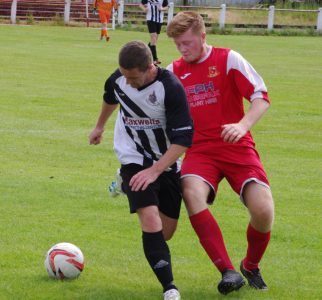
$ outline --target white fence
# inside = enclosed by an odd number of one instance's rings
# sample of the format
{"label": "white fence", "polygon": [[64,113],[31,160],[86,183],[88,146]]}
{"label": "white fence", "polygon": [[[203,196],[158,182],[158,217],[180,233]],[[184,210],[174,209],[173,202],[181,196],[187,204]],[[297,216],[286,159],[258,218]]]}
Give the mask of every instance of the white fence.
{"label": "white fence", "polygon": [[[173,2],[175,6],[180,6],[184,5],[193,6],[220,6],[221,4],[225,4],[229,6],[247,7],[251,7],[259,4],[260,0],[174,0]],[[135,4],[139,3],[138,0],[126,0],[124,5],[129,4]]]}
{"label": "white fence", "polygon": [[[209,9],[214,9],[219,10],[219,14],[217,22],[219,24],[219,28],[223,29],[226,25],[226,18],[227,14],[230,10],[267,11],[267,19],[266,26],[268,31],[273,30],[275,25],[274,20],[276,12],[283,12],[290,11],[295,12],[316,13],[317,15],[316,28],[317,32],[322,32],[322,7],[317,10],[296,10],[280,9],[276,9],[275,6],[271,6],[267,9],[263,8],[235,8],[227,7],[226,4],[223,4],[219,7],[203,7]],[[114,29],[116,22],[120,26],[124,26],[124,14],[125,8],[124,1],[120,0],[118,9],[117,14],[117,21],[116,18],[116,13],[113,13],[112,20],[112,29]],[[70,20],[69,16],[70,14],[70,10],[71,0],[65,0],[64,20],[65,24],[69,24]],[[18,0],[12,0],[11,11],[11,23],[16,24],[17,2]],[[169,6],[167,17],[167,22],[169,23],[174,15],[174,11],[175,7],[172,1]],[[86,2],[86,17],[88,21],[88,12],[89,0],[85,0]]]}

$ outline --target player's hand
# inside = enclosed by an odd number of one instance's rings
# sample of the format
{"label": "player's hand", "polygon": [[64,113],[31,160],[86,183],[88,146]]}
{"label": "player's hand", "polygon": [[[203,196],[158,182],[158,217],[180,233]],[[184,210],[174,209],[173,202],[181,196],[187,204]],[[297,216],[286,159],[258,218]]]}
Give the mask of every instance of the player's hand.
{"label": "player's hand", "polygon": [[137,191],[141,190],[143,191],[147,188],[149,184],[153,183],[158,177],[160,174],[154,171],[153,168],[149,168],[139,172],[132,177],[129,183],[130,186],[132,191]]}
{"label": "player's hand", "polygon": [[238,123],[235,123],[231,124],[226,124],[222,126],[223,130],[222,129],[221,137],[223,138],[224,142],[233,143],[237,143],[247,132],[248,131],[242,124]]}
{"label": "player's hand", "polygon": [[92,12],[95,16],[96,15],[99,13],[97,13],[97,9],[95,7]]}
{"label": "player's hand", "polygon": [[89,137],[89,143],[94,145],[100,144],[103,138],[103,134],[104,130],[103,129],[95,128],[94,129],[90,134]]}
{"label": "player's hand", "polygon": [[164,7],[160,4],[159,6],[158,4],[158,11],[164,11],[168,9],[168,7]]}

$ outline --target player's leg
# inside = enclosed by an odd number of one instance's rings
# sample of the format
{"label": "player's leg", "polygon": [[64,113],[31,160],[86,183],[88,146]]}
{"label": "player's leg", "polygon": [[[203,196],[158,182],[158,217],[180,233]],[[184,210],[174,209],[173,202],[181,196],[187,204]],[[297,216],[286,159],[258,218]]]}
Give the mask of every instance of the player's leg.
{"label": "player's leg", "polygon": [[163,232],[162,221],[159,214],[159,202],[158,195],[160,188],[160,183],[157,181],[149,185],[145,191],[134,192],[129,185],[130,180],[132,176],[143,169],[143,167],[135,164],[129,164],[131,165],[122,166],[120,171],[123,181],[122,187],[128,198],[131,212],[132,213],[136,212],[139,218],[142,231],[142,242],[145,256],[152,270],[163,287],[163,292],[167,295],[170,293],[178,293],[178,300],[180,295],[176,287],[173,282],[173,276],[170,251],[164,237]]}
{"label": "player's leg", "polygon": [[156,36],[154,37],[155,41],[154,40],[155,50],[155,55],[156,59],[154,60],[154,64],[156,65],[161,64],[161,62],[158,57],[157,50],[157,44],[158,38],[160,34],[162,25],[162,23],[155,23],[156,29]]}
{"label": "player's leg", "polygon": [[151,51],[154,63],[157,64],[159,63],[158,59],[156,46],[158,37],[157,29],[158,30],[156,22],[148,21],[147,22],[148,29],[150,36],[150,40],[148,44],[149,47]]}
{"label": "player's leg", "polygon": [[244,187],[243,196],[245,204],[249,211],[250,215],[250,225],[256,230],[263,233],[270,232],[272,228],[274,219],[274,203],[271,191],[269,187],[259,183],[254,181],[250,182]]}
{"label": "player's leg", "polygon": [[107,10],[105,11],[106,21],[106,36],[105,36],[107,43],[110,39],[110,38],[108,30],[108,25],[111,15],[111,11]]}
{"label": "player's leg", "polygon": [[99,9],[99,15],[101,26],[101,33],[100,38],[101,40],[105,37],[107,36],[107,24],[106,11],[102,9]]}
{"label": "player's leg", "polygon": [[184,200],[188,213],[191,224],[199,238],[199,240],[204,249],[213,263],[222,274],[222,280],[219,282],[218,287],[219,292],[223,294],[227,294],[240,288],[245,284],[242,277],[234,268],[227,252],[220,228],[216,220],[208,209],[207,200],[211,191],[210,186],[199,177],[189,176],[182,179],[183,195]]}
{"label": "player's leg", "polygon": [[244,157],[241,164],[235,163],[226,163],[221,167],[224,169],[226,178],[236,193],[238,193],[249,211],[250,219],[247,230],[247,237],[248,245],[246,257],[242,261],[241,266],[241,270],[251,286],[258,289],[268,289],[259,271],[259,263],[264,254],[270,239],[270,233],[274,218],[274,205],[272,195],[269,187],[269,183],[265,172],[255,149],[246,148],[242,154]]}
{"label": "player's leg", "polygon": [[173,277],[171,261],[170,251],[168,246],[164,238],[162,230],[162,223],[161,219],[159,215],[159,211],[157,206],[147,206],[149,207],[139,208],[137,211],[141,225],[143,246],[145,256],[151,267],[156,276],[163,287],[164,293],[171,289],[177,289],[173,283]]}
{"label": "player's leg", "polygon": [[181,184],[180,179],[180,173],[168,172],[163,172],[159,177],[160,186],[159,193],[159,211],[160,217],[162,221],[163,233],[165,240],[170,240],[175,232],[180,214],[181,205],[182,201]]}
{"label": "player's leg", "polygon": [[274,218],[274,204],[272,195],[270,189],[266,186],[253,181],[244,186],[243,196],[246,206],[250,214],[250,222],[247,229],[247,236],[248,246],[246,256],[241,263],[241,271],[248,280],[250,285],[255,288],[266,290],[267,286],[263,280],[259,270],[259,264],[264,254],[270,240],[270,236]]}
{"label": "player's leg", "polygon": [[223,272],[227,269],[233,270],[234,268],[228,255],[219,225],[209,210],[207,203],[207,199],[210,192],[211,191],[209,185],[200,178],[193,176],[189,176],[182,179],[183,196],[191,224],[199,238],[201,244],[212,261],[219,271]]}
{"label": "player's leg", "polygon": [[177,227],[178,221],[177,219],[171,218],[167,216],[161,212],[159,212],[162,223],[163,233],[165,240],[167,241],[171,239],[175,232]]}
{"label": "player's leg", "polygon": [[156,32],[152,32],[151,34],[150,32],[150,41],[148,45],[151,51],[153,58],[154,63],[156,63],[158,60],[156,45],[157,41],[157,34]]}
{"label": "player's leg", "polygon": [[218,184],[221,179],[221,175],[215,167],[212,161],[204,156],[202,157],[189,152],[187,152],[182,165],[181,175],[182,173],[182,190],[184,202],[188,213],[191,224],[199,238],[201,244],[212,261],[219,271],[222,272],[228,269],[234,270],[234,268],[228,255],[223,239],[220,227],[208,208],[208,202],[212,203],[215,196],[215,192],[218,188]]}
{"label": "player's leg", "polygon": [[222,275],[222,279],[218,285],[218,289],[221,293],[226,294],[234,290],[238,290],[244,283],[242,276],[235,271],[226,249],[220,228],[216,220],[208,208],[208,204],[213,202],[219,183],[223,177],[222,173],[217,167],[216,162],[210,157],[206,155],[200,155],[200,153],[207,153],[209,150],[207,144],[206,147],[202,146],[195,146],[194,151],[187,151],[181,168],[183,196],[191,224],[199,238],[201,244],[212,261]]}
{"label": "player's leg", "polygon": [[107,34],[107,23],[101,23],[101,31],[100,40],[103,40],[101,39],[106,38]]}

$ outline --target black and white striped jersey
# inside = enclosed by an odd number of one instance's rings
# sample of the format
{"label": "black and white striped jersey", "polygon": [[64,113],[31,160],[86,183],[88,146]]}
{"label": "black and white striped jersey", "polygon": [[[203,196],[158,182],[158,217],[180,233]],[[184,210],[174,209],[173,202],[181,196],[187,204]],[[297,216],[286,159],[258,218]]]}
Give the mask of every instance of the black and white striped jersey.
{"label": "black and white striped jersey", "polygon": [[164,11],[161,11],[157,8],[166,7],[168,6],[168,0],[142,0],[140,4],[147,5],[147,9],[146,19],[147,21],[151,21],[159,23],[163,23],[164,13]]}
{"label": "black and white striped jersey", "polygon": [[[120,104],[120,109],[116,120],[114,134],[114,149],[121,164],[126,164],[135,163],[146,167],[150,166],[162,156],[167,150],[170,144],[176,144],[188,147],[191,147],[193,131],[191,118],[184,89],[176,77],[170,72],[164,69],[158,68],[158,73],[156,79],[149,84],[138,89],[132,87],[126,83],[126,79],[119,70],[115,71],[106,81],[105,86],[104,101],[109,104]],[[170,168],[175,171],[179,171],[180,168],[178,162]]]}

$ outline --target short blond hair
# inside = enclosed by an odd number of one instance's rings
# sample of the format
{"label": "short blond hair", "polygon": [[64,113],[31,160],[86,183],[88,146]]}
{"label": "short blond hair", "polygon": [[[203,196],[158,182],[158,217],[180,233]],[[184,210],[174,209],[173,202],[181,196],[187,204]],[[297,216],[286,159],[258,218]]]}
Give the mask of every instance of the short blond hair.
{"label": "short blond hair", "polygon": [[193,30],[191,31],[197,34],[201,34],[206,32],[205,25],[204,21],[201,15],[195,12],[191,11],[183,11],[175,15],[167,27],[167,35],[171,38],[176,38],[180,36],[188,30],[191,29]]}

